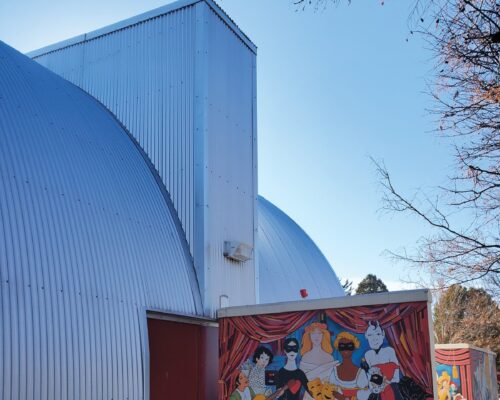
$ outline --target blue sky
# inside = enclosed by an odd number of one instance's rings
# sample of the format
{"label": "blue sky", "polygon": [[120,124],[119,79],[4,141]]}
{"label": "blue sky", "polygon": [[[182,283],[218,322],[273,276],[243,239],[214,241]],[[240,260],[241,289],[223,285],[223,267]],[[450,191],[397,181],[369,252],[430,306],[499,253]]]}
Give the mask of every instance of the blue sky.
{"label": "blue sky", "polygon": [[[421,235],[428,233],[426,226],[414,218],[399,215],[391,216],[380,212],[381,196],[374,167],[369,158],[384,160],[397,186],[406,193],[442,184],[451,170],[452,161],[450,145],[430,132],[435,126],[426,109],[433,105],[426,92],[433,61],[422,40],[409,34],[407,22],[411,1],[389,0],[382,6],[379,0],[353,0],[351,5],[344,4],[317,11],[312,8],[297,12],[291,0],[219,0],[218,2],[258,47],[258,92],[259,192],[290,215],[317,243],[340,277],[358,281],[368,273],[375,273],[393,289],[404,287],[398,279],[406,279],[409,272],[383,254],[385,249],[396,250],[405,246],[411,248]],[[63,1],[12,0],[0,2],[0,40],[24,52],[87,32],[163,5],[170,1],[149,0]]]}

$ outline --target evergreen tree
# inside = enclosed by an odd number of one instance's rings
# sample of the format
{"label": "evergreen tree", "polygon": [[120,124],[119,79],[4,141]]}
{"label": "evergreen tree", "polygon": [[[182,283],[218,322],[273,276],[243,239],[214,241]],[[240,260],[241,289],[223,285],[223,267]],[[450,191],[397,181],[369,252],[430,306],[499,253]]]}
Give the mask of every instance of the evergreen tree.
{"label": "evergreen tree", "polygon": [[365,294],[383,292],[388,292],[387,288],[383,281],[378,278],[373,274],[368,274],[359,284],[356,290],[356,294]]}
{"label": "evergreen tree", "polygon": [[498,305],[486,291],[482,289],[472,288],[466,288],[457,284],[451,286],[441,294],[434,308],[434,332],[437,343],[466,343],[489,349],[498,354],[500,353],[500,309]]}

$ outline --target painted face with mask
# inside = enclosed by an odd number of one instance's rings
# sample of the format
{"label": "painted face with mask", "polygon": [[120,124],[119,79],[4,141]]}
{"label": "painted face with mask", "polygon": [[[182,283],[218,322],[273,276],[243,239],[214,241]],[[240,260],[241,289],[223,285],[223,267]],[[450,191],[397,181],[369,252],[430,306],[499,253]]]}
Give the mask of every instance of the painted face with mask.
{"label": "painted face with mask", "polygon": [[285,342],[284,350],[286,355],[289,360],[295,360],[299,351],[299,347],[298,342],[299,341],[291,340],[286,343]]}

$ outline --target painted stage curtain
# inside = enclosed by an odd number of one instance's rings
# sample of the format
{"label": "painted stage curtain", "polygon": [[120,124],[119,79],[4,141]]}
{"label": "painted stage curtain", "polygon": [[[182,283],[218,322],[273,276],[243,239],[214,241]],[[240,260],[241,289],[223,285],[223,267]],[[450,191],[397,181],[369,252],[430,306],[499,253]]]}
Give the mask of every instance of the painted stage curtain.
{"label": "painted stage curtain", "polygon": [[460,349],[456,349],[435,349],[435,358],[437,363],[447,365],[460,367],[460,382],[462,393],[468,400],[473,398],[471,371],[471,352],[469,348]]}
{"label": "painted stage curtain", "polygon": [[277,314],[273,314],[224,318],[219,322],[220,350],[219,372],[220,380],[219,399],[226,400],[235,389],[235,380],[238,375],[240,365],[246,360],[253,355],[260,343],[268,343],[284,338],[298,329],[315,315],[318,311],[302,311]]}
{"label": "painted stage curtain", "polygon": [[250,357],[261,343],[267,343],[279,340],[294,332],[314,317],[318,318],[320,314],[325,314],[332,320],[347,330],[359,333],[365,333],[369,321],[378,321],[384,330],[389,343],[394,348],[399,361],[402,373],[411,378],[427,392],[432,394],[432,371],[430,363],[430,342],[428,326],[427,302],[416,302],[388,305],[362,306],[345,308],[309,311],[291,312],[287,313],[224,318],[220,322],[219,326],[220,344],[220,360],[219,369],[220,383],[219,399],[226,400],[235,387],[235,380],[238,375],[241,364]]}
{"label": "painted stage curtain", "polygon": [[400,364],[401,372],[406,376],[410,377],[428,393],[432,393],[432,370],[430,362],[430,343],[427,310],[427,303],[423,302],[410,303],[353,307],[341,309],[331,309],[325,310],[326,315],[335,322],[347,329],[359,333],[365,333],[369,321],[378,321],[384,330],[389,343],[394,348]]}

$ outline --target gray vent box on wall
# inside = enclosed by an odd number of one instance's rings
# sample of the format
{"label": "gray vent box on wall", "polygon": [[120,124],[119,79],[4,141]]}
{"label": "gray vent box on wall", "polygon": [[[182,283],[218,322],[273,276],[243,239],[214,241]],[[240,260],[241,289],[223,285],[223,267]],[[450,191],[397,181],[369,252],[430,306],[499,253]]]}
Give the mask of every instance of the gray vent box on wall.
{"label": "gray vent box on wall", "polygon": [[224,241],[224,256],[232,260],[240,262],[246,262],[252,258],[252,252],[253,248],[250,244],[242,243],[235,241]]}

